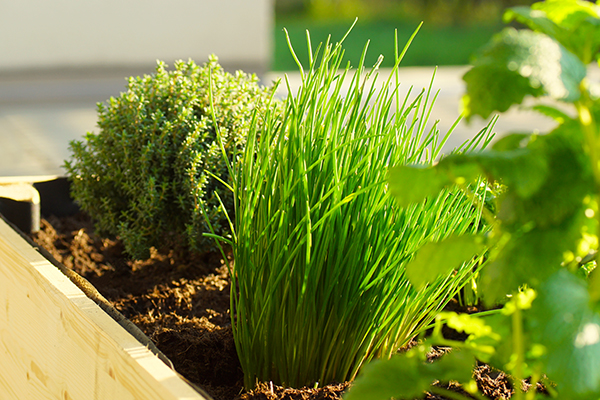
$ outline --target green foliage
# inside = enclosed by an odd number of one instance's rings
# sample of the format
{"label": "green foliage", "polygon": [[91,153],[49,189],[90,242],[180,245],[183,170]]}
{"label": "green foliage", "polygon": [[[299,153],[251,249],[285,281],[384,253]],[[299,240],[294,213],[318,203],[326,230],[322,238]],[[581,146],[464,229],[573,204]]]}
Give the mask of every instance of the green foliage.
{"label": "green foliage", "polygon": [[224,72],[213,55],[208,63],[200,67],[190,60],[176,62],[174,70],[169,71],[164,63],[158,62],[155,74],[128,79],[127,91],[105,103],[98,104],[98,121],[99,133],[88,133],[84,140],[71,142],[72,159],[65,163],[72,185],[72,196],[94,220],[99,231],[121,237],[128,253],[135,258],[147,257],[150,247],[182,247],[201,252],[213,249],[214,241],[202,235],[209,230],[201,210],[203,206],[213,228],[222,235],[229,236],[229,225],[222,213],[218,193],[226,210],[233,216],[233,195],[218,181],[231,182],[209,111],[209,79],[212,75],[215,106],[219,113],[218,123],[229,160],[245,147],[246,135],[253,113],[270,96],[272,91],[258,86],[256,77],[239,72],[234,75]]}
{"label": "green foliage", "polygon": [[600,38],[598,34],[598,11],[595,2],[577,1],[566,2],[562,1],[546,1],[536,3],[531,7],[516,7],[507,11],[505,15],[505,22],[515,20],[528,26],[533,30],[547,35],[560,43],[586,65],[598,59],[600,48]]}
{"label": "green foliage", "polygon": [[[506,20],[524,22],[531,30],[505,29],[474,60],[474,67],[463,76],[468,88],[465,96],[466,116],[478,115],[486,117],[495,111],[504,111],[528,98],[545,97],[555,101],[550,104],[538,104],[532,108],[555,119],[557,127],[544,135],[521,133],[509,135],[498,141],[490,150],[478,153],[450,155],[428,169],[403,166],[390,170],[390,189],[403,205],[430,197],[438,189],[459,184],[466,193],[471,192],[475,177],[480,174],[506,187],[496,198],[496,214],[485,214],[492,230],[483,234],[463,236],[457,250],[452,245],[459,238],[452,238],[429,245],[423,259],[430,259],[429,254],[435,254],[435,260],[442,260],[447,256],[451,264],[431,263],[429,277],[445,273],[455,267],[458,257],[464,251],[463,260],[475,255],[479,242],[490,246],[489,261],[482,270],[479,285],[487,305],[505,304],[501,311],[490,315],[470,316],[461,327],[471,329],[484,325],[490,328],[462,343],[445,340],[438,327],[427,343],[453,346],[508,372],[515,379],[514,387],[520,387],[520,380],[529,376],[534,384],[547,375],[546,385],[551,395],[563,399],[597,399],[600,395],[600,317],[598,305],[600,286],[595,264],[589,264],[598,249],[600,178],[600,106],[596,84],[587,74],[587,64],[598,59],[600,47],[600,8],[595,3],[573,0],[549,0],[535,4],[530,8],[519,7],[506,12]],[[417,185],[414,195],[406,196],[393,188],[404,184]],[[514,398],[539,398],[534,389],[526,394],[516,389]],[[413,396],[410,391],[394,391],[396,397]],[[417,284],[423,284],[423,278],[412,277],[408,264],[408,276]],[[368,396],[364,399],[388,399],[387,396]],[[457,326],[455,317],[448,317],[448,323]],[[361,390],[358,379],[356,390]]]}
{"label": "green foliage", "polygon": [[431,266],[435,266],[439,265],[450,266],[451,271],[459,269],[464,262],[474,254],[482,254],[486,249],[484,245],[478,241],[476,237],[462,235],[447,238],[441,242],[431,242],[423,245],[416,255],[406,267],[406,271],[407,277],[410,281],[417,289],[421,289],[429,283],[434,281],[441,275],[448,273],[447,269],[440,274],[439,269]]}
{"label": "green foliage", "polygon": [[390,77],[377,85],[377,66],[365,73],[364,53],[353,72],[349,63],[341,69],[344,53],[341,42],[334,45],[328,42],[309,54],[310,64],[306,70],[301,67],[302,85],[286,99],[282,116],[270,108],[254,120],[265,122],[259,141],[256,125],[252,127],[241,163],[232,165],[236,205],[235,228],[232,244],[235,262],[232,268],[232,296],[233,332],[247,387],[253,387],[257,380],[268,380],[292,386],[320,384],[353,379],[362,364],[374,358],[386,358],[427,328],[437,313],[478,269],[479,257],[456,265],[456,271],[438,276],[432,284],[417,289],[406,279],[405,266],[417,250],[428,242],[466,233],[476,234],[481,228],[481,207],[470,197],[458,191],[441,190],[432,200],[404,208],[396,206],[387,189],[386,170],[390,164],[412,164],[431,165],[438,155],[445,139],[440,137],[435,125],[427,127],[427,116],[431,109],[431,86],[412,98],[401,99],[398,95],[400,55]]}
{"label": "green foliage", "polygon": [[430,389],[435,381],[447,382],[454,381],[463,383],[471,381],[471,372],[475,365],[475,359],[469,352],[463,351],[450,352],[434,363],[427,361],[426,356],[429,346],[421,345],[416,348],[386,361],[380,360],[375,361],[365,366],[355,383],[356,387],[345,396],[345,400],[359,400],[373,398],[379,398],[383,399],[396,398],[416,399],[422,396],[423,392]]}
{"label": "green foliage", "polygon": [[546,351],[541,358],[548,376],[557,384],[556,388],[564,398],[597,399],[600,392],[600,315],[592,309],[586,282],[563,269],[552,276],[540,287],[538,296],[531,310],[532,315],[527,320],[530,329],[531,341],[538,343],[551,351]]}
{"label": "green foliage", "polygon": [[[505,28],[475,59],[473,68],[464,75],[468,93],[464,98],[464,105],[467,116],[478,115],[487,118],[494,110],[504,112],[514,104],[520,104],[525,96],[539,97],[546,95],[558,100],[575,101],[580,97],[579,86],[586,73],[585,65],[573,54],[549,36],[536,32],[511,28]],[[507,81],[511,82],[510,86],[505,85]]]}
{"label": "green foliage", "polygon": [[[435,181],[420,181],[422,185],[437,189],[461,181],[467,182],[473,178],[474,172],[487,175],[490,180],[501,180],[508,188],[498,200],[498,214],[493,223],[495,227],[492,237],[464,238],[465,244],[475,245],[482,241],[502,243],[503,249],[492,261],[491,265],[482,271],[480,287],[488,304],[494,304],[524,283],[534,287],[561,265],[566,252],[574,251],[582,237],[581,225],[587,223],[585,198],[593,191],[594,183],[587,158],[581,151],[582,143],[566,135],[572,131],[563,127],[557,129],[550,135],[529,137],[520,142],[513,139],[522,139],[521,134],[514,138],[510,136],[500,141],[489,151],[480,154],[454,155],[444,158],[428,173],[435,173],[439,178]],[[398,176],[393,169],[390,173],[390,183],[397,183]],[[400,167],[405,175],[411,171],[409,167]],[[515,142],[519,147],[508,147],[509,140]],[[423,174],[422,169],[414,169],[417,177]],[[448,270],[453,268],[449,265],[437,264]],[[586,254],[575,254],[581,258]]]}

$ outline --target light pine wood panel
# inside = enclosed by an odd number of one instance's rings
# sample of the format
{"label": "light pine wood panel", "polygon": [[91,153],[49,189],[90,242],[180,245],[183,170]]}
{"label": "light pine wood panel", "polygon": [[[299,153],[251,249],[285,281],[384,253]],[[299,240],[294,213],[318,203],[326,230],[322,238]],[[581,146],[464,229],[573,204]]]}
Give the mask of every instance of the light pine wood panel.
{"label": "light pine wood panel", "polygon": [[43,257],[1,219],[0,222],[0,399],[107,400],[150,399],[173,400],[200,400],[205,399],[103,311],[51,263]]}

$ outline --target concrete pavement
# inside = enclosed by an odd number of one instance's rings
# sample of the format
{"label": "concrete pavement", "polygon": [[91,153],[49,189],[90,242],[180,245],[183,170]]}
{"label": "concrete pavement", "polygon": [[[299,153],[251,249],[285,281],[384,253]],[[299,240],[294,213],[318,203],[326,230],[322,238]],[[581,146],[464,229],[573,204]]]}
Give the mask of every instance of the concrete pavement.
{"label": "concrete pavement", "polygon": [[96,129],[96,103],[117,95],[125,89],[126,81],[124,71],[99,72],[95,71],[83,74],[66,72],[45,74],[31,74],[12,76],[0,76],[0,159],[0,177],[54,175],[63,175],[64,171],[61,167],[65,159],[69,157],[68,145],[71,140],[80,139],[85,133]]}
{"label": "concrete pavement", "polygon": [[[96,131],[96,103],[107,100],[111,96],[118,96],[125,88],[127,75],[121,72],[85,74],[57,74],[49,76],[24,76],[0,77],[0,173],[0,177],[63,175],[62,164],[69,155],[68,145],[71,140],[80,139],[89,131]],[[439,67],[434,83],[434,90],[441,89],[433,111],[431,121],[439,119],[440,130],[445,133],[459,115],[458,107],[464,88],[461,78],[468,67]],[[530,112],[513,110],[500,118],[495,130],[500,135],[514,130],[529,131],[537,129],[544,131],[553,126],[552,121]],[[412,85],[414,94],[429,85],[433,71],[432,67],[409,67],[401,69],[400,80],[405,91]],[[446,147],[445,152],[471,137],[485,125],[485,121],[475,119],[470,125],[460,124]],[[266,73],[262,81],[267,84],[283,75],[282,73]],[[298,72],[292,72],[288,74],[292,87],[299,85],[300,79]],[[389,72],[382,70],[381,76]],[[286,94],[282,89],[281,96]]]}

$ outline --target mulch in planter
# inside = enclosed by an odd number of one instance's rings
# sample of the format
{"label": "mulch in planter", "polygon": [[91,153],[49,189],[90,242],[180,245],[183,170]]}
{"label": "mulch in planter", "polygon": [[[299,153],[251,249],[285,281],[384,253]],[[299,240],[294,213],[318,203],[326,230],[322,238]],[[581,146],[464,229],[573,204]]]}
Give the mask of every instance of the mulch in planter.
{"label": "mulch in planter", "polygon": [[[178,372],[191,382],[201,387],[216,400],[277,400],[338,400],[350,384],[346,382],[321,387],[295,389],[279,387],[268,382],[260,383],[256,389],[250,392],[243,391],[243,376],[236,352],[230,324],[229,305],[230,282],[226,265],[219,254],[196,256],[176,252],[162,253],[153,250],[150,259],[138,261],[128,260],[119,241],[98,236],[94,233],[93,224],[85,214],[81,213],[74,216],[58,218],[54,217],[42,220],[40,232],[32,235],[32,239],[51,253],[56,259],[88,280],[112,305],[141,329],[172,362]],[[481,391],[491,399],[508,399],[512,393],[511,385],[505,374],[483,365],[476,368],[474,373]],[[430,400],[443,398],[427,394],[425,398]],[[450,385],[453,390],[461,389]]]}

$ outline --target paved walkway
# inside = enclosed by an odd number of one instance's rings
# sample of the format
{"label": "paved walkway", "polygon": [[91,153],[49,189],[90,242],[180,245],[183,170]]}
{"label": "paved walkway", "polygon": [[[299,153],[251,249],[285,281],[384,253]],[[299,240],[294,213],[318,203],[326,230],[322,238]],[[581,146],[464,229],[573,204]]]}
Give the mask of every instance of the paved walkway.
{"label": "paved walkway", "polygon": [[[87,131],[96,131],[96,103],[107,100],[111,96],[117,96],[125,89],[126,75],[102,74],[91,76],[20,77],[0,78],[0,173],[0,177],[54,175],[63,175],[62,162],[69,157],[68,145],[71,140],[80,139]],[[432,120],[439,119],[441,132],[446,132],[458,116],[458,107],[464,88],[461,77],[466,67],[440,67],[437,72],[433,88],[441,90],[433,111]],[[552,126],[552,122],[533,113],[515,110],[502,116],[496,127],[498,134],[517,130],[530,131],[535,129],[546,130]],[[418,68],[408,67],[401,70],[402,87],[414,86],[416,92],[429,84],[434,68]],[[475,120],[471,124],[461,123],[445,149],[446,151],[472,136],[485,125],[485,121]],[[267,84],[283,74],[267,73],[262,81]],[[293,87],[299,84],[299,74],[295,72],[288,74]]]}

